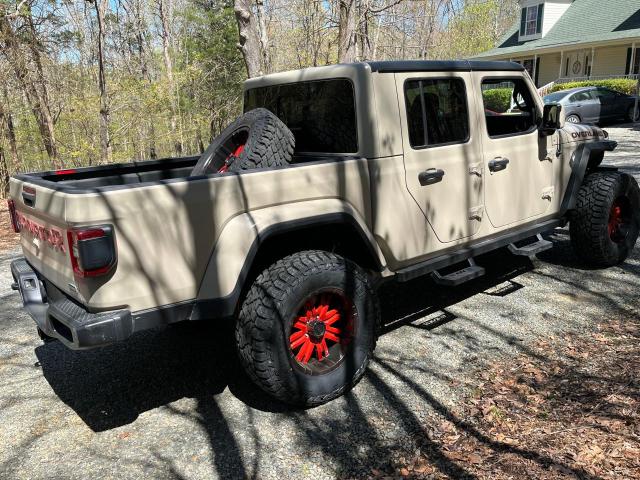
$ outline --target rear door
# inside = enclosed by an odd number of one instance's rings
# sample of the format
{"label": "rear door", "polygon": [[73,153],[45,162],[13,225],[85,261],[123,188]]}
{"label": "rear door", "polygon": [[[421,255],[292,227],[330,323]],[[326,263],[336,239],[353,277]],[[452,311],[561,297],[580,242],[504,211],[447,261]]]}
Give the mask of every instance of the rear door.
{"label": "rear door", "polygon": [[396,83],[399,102],[404,150],[405,179],[408,190],[439,241],[445,243],[469,237],[478,231],[483,214],[482,199],[482,161],[480,149],[472,127],[476,123],[470,74],[465,72],[445,73],[416,73],[396,73]]}
{"label": "rear door", "polygon": [[482,136],[485,179],[484,190],[484,201],[488,217],[492,225],[497,228],[503,227],[544,214],[550,206],[553,195],[553,152],[552,137],[540,137],[536,123],[542,114],[542,104],[528,78],[508,74],[473,72],[474,81],[481,91],[485,112],[484,118],[478,125],[478,130]]}
{"label": "rear door", "polygon": [[601,104],[601,119],[608,119],[617,116],[621,114],[617,111],[620,109],[619,102],[620,104],[620,99],[616,93],[610,90],[602,88],[597,88],[594,92],[599,99]]}

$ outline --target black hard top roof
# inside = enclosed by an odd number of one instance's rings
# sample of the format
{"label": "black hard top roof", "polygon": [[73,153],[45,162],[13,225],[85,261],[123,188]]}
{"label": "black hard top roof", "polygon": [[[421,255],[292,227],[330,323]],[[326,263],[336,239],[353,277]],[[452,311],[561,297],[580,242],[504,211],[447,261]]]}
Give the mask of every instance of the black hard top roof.
{"label": "black hard top roof", "polygon": [[503,61],[488,61],[466,60],[444,61],[420,60],[401,60],[397,61],[372,61],[366,62],[370,67],[373,72],[419,72],[442,71],[464,71],[468,72],[473,71],[523,71],[524,67],[518,63]]}

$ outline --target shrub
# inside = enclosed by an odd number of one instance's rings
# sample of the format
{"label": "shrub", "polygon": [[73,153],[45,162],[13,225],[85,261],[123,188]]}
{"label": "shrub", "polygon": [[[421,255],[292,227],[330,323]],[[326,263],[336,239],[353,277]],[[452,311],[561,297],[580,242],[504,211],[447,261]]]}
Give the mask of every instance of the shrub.
{"label": "shrub", "polygon": [[501,113],[506,111],[510,108],[512,89],[508,88],[496,88],[483,91],[483,95],[485,107],[490,110]]}
{"label": "shrub", "polygon": [[629,95],[636,95],[637,81],[629,79],[609,79],[607,80],[590,80],[557,84],[553,86],[549,93],[555,92],[568,89],[591,86],[604,87]]}

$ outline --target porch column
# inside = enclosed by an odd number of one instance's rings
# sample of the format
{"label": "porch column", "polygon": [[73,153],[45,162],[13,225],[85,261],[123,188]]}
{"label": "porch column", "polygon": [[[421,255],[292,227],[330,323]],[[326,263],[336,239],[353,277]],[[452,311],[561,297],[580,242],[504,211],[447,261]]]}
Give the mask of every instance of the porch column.
{"label": "porch column", "polygon": [[630,60],[629,73],[630,75],[634,75],[634,64],[636,47],[636,43],[634,41],[632,44],[631,58]]}
{"label": "porch column", "polygon": [[591,53],[591,67],[590,72],[589,79],[593,76],[595,64],[595,48],[593,45]]}
{"label": "porch column", "polygon": [[561,51],[560,64],[558,79],[562,78],[563,67],[564,63],[564,51]]}

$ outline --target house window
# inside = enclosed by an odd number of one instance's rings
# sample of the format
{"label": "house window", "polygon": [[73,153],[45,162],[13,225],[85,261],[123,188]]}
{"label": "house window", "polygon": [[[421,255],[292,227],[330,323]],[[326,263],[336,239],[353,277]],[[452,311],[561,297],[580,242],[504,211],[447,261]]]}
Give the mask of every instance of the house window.
{"label": "house window", "polygon": [[589,55],[588,54],[585,58],[584,73],[585,76],[590,77],[591,75],[591,67]]}
{"label": "house window", "polygon": [[636,75],[640,73],[640,47],[636,46],[635,50],[632,48],[628,48],[627,53],[627,57],[625,74],[627,75],[632,74]]}
{"label": "house window", "polygon": [[540,4],[522,8],[520,36],[530,36],[542,33],[542,30],[544,4]]}

